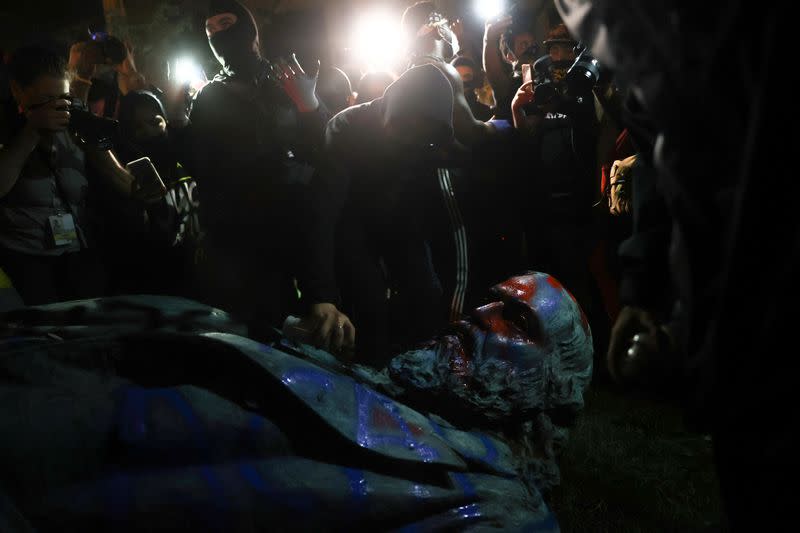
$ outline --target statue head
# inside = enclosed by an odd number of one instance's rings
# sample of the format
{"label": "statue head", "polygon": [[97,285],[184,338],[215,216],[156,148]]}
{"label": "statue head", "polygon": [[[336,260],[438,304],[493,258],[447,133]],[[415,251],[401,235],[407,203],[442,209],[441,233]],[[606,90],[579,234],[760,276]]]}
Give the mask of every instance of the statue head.
{"label": "statue head", "polygon": [[532,418],[539,412],[549,413],[554,420],[575,415],[583,406],[583,393],[591,378],[593,353],[591,332],[585,315],[572,295],[556,280],[547,274],[533,272],[507,280],[491,288],[491,302],[475,309],[469,316],[453,324],[450,331],[419,349],[394,357],[389,366],[389,373],[393,381],[402,386],[409,395],[435,395],[445,417],[482,419],[502,425]]}

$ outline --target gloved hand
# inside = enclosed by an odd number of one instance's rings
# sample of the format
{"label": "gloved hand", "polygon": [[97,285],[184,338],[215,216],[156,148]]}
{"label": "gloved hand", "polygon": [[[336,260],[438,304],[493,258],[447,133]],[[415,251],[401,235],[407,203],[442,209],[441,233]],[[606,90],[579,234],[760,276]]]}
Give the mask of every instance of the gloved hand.
{"label": "gloved hand", "polygon": [[319,60],[317,63],[317,68],[313,76],[308,75],[298,62],[295,54],[292,54],[292,60],[288,63],[282,59],[276,64],[272,64],[273,74],[280,83],[284,90],[294,103],[298,110],[303,113],[315,111],[320,105],[315,93],[319,69]]}

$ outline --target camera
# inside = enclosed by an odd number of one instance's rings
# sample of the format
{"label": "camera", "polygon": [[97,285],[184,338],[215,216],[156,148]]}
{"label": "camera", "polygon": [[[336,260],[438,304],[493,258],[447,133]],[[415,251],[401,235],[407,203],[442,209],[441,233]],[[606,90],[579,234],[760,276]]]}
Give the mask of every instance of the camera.
{"label": "camera", "polygon": [[564,96],[566,89],[563,82],[563,77],[559,75],[558,70],[554,68],[554,63],[549,56],[543,56],[536,61],[532,66],[532,74],[534,82],[535,91],[534,104],[539,105],[544,105]]}
{"label": "camera", "polygon": [[580,51],[575,61],[566,74],[566,83],[571,93],[577,95],[585,95],[589,93],[597,83],[601,76],[601,66],[597,59],[590,54],[587,48],[579,44],[577,47]]}
{"label": "camera", "polygon": [[113,147],[118,136],[119,129],[119,125],[118,121],[112,119],[96,116],[84,108],[80,101],[70,98],[66,98],[70,105],[58,109],[70,112],[70,118],[68,128],[72,132],[86,144],[101,150],[108,150]]}
{"label": "camera", "polygon": [[541,57],[531,67],[535,88],[535,105],[544,105],[556,99],[564,100],[566,99],[580,101],[589,97],[593,89],[600,79],[602,67],[596,58],[592,56],[586,48],[579,44],[576,48],[578,55],[571,64],[561,61],[555,62],[548,56]]}

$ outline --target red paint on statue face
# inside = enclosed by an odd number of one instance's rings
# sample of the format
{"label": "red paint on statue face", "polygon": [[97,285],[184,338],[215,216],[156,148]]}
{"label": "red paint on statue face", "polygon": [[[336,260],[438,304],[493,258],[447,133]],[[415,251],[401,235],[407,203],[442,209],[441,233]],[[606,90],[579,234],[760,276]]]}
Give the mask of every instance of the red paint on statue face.
{"label": "red paint on statue face", "polygon": [[532,301],[536,293],[537,287],[535,278],[532,276],[521,276],[512,278],[496,286],[494,290],[499,293],[510,298],[526,303]]}
{"label": "red paint on statue face", "polygon": [[469,320],[454,323],[457,335],[449,335],[438,341],[445,343],[449,366],[453,374],[463,386],[469,387],[477,372],[489,360],[506,367],[507,371],[527,370],[539,364],[555,346],[550,335],[553,331],[554,321],[560,320],[564,313],[579,313],[584,332],[589,335],[589,327],[585,316],[572,295],[552,276],[538,272],[512,278],[493,287],[492,292],[496,297],[495,301],[474,310]]}
{"label": "red paint on statue face", "polygon": [[512,341],[523,341],[527,340],[527,333],[523,325],[509,321],[504,314],[506,310],[506,305],[502,302],[494,302],[476,309],[473,314],[478,324],[483,330]]}

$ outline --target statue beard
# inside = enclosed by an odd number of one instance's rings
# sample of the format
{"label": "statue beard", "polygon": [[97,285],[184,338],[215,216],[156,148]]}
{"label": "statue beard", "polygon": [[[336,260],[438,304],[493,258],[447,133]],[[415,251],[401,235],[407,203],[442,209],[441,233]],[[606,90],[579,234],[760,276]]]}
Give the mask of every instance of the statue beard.
{"label": "statue beard", "polygon": [[467,321],[462,320],[452,324],[447,333],[424,344],[421,348],[434,352],[438,360],[438,367],[447,367],[453,380],[463,387],[468,387],[473,378],[475,370],[474,352],[475,344],[475,326]]}

